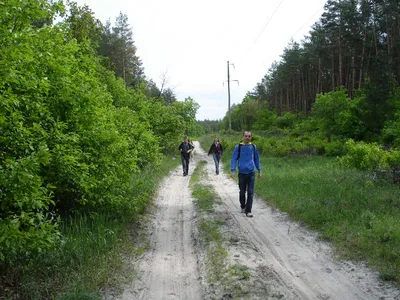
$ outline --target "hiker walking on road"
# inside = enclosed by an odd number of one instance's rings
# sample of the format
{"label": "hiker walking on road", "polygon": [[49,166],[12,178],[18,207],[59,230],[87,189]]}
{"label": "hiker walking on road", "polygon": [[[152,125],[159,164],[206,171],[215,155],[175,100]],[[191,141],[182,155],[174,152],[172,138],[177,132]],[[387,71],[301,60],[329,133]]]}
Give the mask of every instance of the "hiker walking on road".
{"label": "hiker walking on road", "polygon": [[[252,212],[253,196],[254,192],[255,178],[255,169],[259,170],[258,171],[258,176],[260,179],[262,175],[257,147],[251,143],[252,136],[250,131],[245,131],[243,135],[243,142],[235,146],[231,161],[231,174],[232,178],[235,178],[236,166],[238,164],[238,168],[239,190],[240,188],[239,197],[241,209],[241,212],[246,214],[247,217],[253,217]],[[246,189],[247,191],[247,202],[246,199]]]}
{"label": "hiker walking on road", "polygon": [[216,173],[218,176],[219,172],[219,165],[221,157],[223,153],[223,148],[218,138],[216,137],[215,136],[214,141],[210,148],[208,152],[208,155],[213,154],[213,158],[215,163]]}
{"label": "hiker walking on road", "polygon": [[188,137],[186,136],[184,136],[184,140],[180,145],[178,148],[178,149],[181,153],[182,164],[183,170],[183,176],[187,176],[188,174],[189,168],[189,164],[190,152],[194,149],[188,141]]}

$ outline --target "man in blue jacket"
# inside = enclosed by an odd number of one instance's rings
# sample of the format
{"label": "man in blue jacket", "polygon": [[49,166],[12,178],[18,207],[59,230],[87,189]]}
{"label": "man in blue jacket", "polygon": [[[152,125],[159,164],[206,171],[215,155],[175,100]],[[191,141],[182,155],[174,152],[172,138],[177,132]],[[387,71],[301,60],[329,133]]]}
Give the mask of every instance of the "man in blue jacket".
{"label": "man in blue jacket", "polygon": [[[236,145],[232,156],[231,165],[231,177],[235,179],[236,165],[238,165],[239,174],[238,172],[239,183],[239,188],[240,190],[239,197],[241,208],[241,212],[245,213],[247,217],[253,217],[252,212],[253,196],[254,192],[255,178],[255,170],[257,169],[259,179],[262,176],[260,164],[258,151],[256,146],[251,143],[252,136],[250,131],[245,131],[243,135],[243,140],[240,144]],[[247,191],[247,202],[246,199],[246,189]]]}

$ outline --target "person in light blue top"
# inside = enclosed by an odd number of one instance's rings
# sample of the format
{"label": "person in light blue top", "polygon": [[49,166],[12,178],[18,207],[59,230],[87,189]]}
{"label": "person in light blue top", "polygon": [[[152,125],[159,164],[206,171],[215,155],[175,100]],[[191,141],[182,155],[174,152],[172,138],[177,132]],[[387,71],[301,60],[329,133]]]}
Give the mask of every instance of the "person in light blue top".
{"label": "person in light blue top", "polygon": [[[234,179],[237,166],[238,170],[239,188],[240,189],[239,196],[240,204],[241,208],[241,212],[246,214],[247,217],[253,217],[252,210],[253,199],[255,180],[255,171],[258,170],[258,178],[261,178],[262,176],[258,151],[256,145],[252,144],[251,141],[252,136],[250,131],[245,131],[243,135],[243,142],[235,146],[232,157],[231,162],[231,175]],[[247,202],[246,199],[246,189],[247,191]]]}

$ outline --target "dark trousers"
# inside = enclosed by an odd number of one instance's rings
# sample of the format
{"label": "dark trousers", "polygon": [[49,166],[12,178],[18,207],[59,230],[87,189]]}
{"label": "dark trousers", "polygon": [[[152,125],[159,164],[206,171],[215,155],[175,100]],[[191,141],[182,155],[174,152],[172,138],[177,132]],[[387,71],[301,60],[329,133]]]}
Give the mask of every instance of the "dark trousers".
{"label": "dark trousers", "polygon": [[214,154],[213,157],[215,163],[216,171],[220,171],[219,170],[220,157],[222,156]]}
{"label": "dark trousers", "polygon": [[[243,174],[239,173],[239,190],[240,188],[239,196],[240,204],[242,209],[244,208],[246,213],[250,213],[252,209],[253,199],[255,180],[255,172],[248,174]],[[247,202],[246,199],[246,189],[247,191]]]}
{"label": "dark trousers", "polygon": [[181,155],[182,162],[183,172],[184,174],[188,174],[189,166],[189,154],[187,155]]}

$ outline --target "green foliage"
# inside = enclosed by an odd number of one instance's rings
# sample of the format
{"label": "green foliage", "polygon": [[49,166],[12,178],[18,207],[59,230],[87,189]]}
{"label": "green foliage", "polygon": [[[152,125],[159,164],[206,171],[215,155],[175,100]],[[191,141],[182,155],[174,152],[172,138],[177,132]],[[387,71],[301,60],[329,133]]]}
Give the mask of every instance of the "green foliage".
{"label": "green foliage", "polygon": [[131,87],[138,87],[143,81],[144,77],[142,63],[139,57],[136,55],[137,49],[134,43],[133,37],[133,33],[129,24],[127,15],[120,12],[115,21],[114,27],[112,27],[109,21],[102,28],[102,32],[98,51],[100,55],[108,58],[108,60],[104,60],[107,68],[115,72],[116,76],[123,79],[126,86]]}
{"label": "green foliage", "polygon": [[[146,84],[138,84],[134,90],[126,88],[124,82],[102,66],[102,59],[97,57],[93,47],[101,24],[94,20],[89,7],[79,8],[73,3],[66,22],[51,26],[51,20],[58,14],[62,14],[64,10],[61,2],[33,1],[11,1],[7,1],[7,9],[0,9],[0,36],[2,43],[0,50],[0,216],[0,263],[12,264],[16,259],[30,258],[55,245],[60,238],[58,227],[59,216],[65,217],[78,213],[91,215],[102,211],[116,216],[133,215],[143,210],[148,199],[148,194],[139,194],[135,191],[142,189],[147,183],[132,180],[145,170],[158,168],[161,157],[161,150],[169,150],[176,147],[184,132],[195,129],[195,116],[199,105],[190,97],[184,102],[175,102],[169,106],[146,98]],[[121,36],[128,33],[119,28]]]}
{"label": "green foliage", "polygon": [[[275,156],[279,157],[288,156],[300,156],[318,154],[324,154],[325,146],[327,142],[315,135],[309,134],[295,138],[289,135],[281,135],[282,131],[277,136],[275,132],[269,134],[264,132],[265,136],[257,135],[253,133],[253,137],[252,141],[256,144],[259,151],[262,155],[269,156]],[[219,137],[224,148],[225,152],[233,151],[234,147],[241,141],[241,133],[236,133],[236,135],[223,135]],[[200,142],[205,141],[206,137],[200,138]],[[212,142],[206,142],[206,144],[213,142],[211,137],[208,139]]]}
{"label": "green foliage", "polygon": [[221,122],[217,120],[202,120],[204,121],[200,121],[196,122],[203,128],[203,134],[207,134],[211,133],[218,132],[219,128]]}
{"label": "green foliage", "polygon": [[334,157],[338,157],[343,156],[346,152],[346,146],[343,141],[339,140],[331,140],[330,142],[325,144],[325,148],[324,151],[326,156]]}
{"label": "green foliage", "polygon": [[278,117],[276,120],[276,126],[279,128],[293,128],[295,124],[297,117],[297,115],[292,113],[287,112],[282,116]]}
{"label": "green foliage", "polygon": [[94,14],[88,6],[79,7],[76,2],[68,1],[69,9],[69,14],[66,19],[66,23],[69,27],[68,31],[71,37],[75,39],[80,43],[88,42],[90,46],[88,49],[92,50],[98,48],[98,43],[101,37],[102,27],[103,27],[101,23],[98,19],[95,19]]}
{"label": "green foliage", "polygon": [[266,109],[267,110],[261,110],[257,112],[257,118],[255,123],[254,124],[252,129],[257,130],[267,130],[273,128],[275,125],[277,120],[277,116],[275,111],[271,111]]}
{"label": "green foliage", "polygon": [[347,154],[340,159],[342,163],[348,166],[357,168],[361,170],[388,169],[387,157],[388,159],[388,152],[383,150],[381,147],[374,143],[370,144],[363,142],[356,143],[352,140],[346,141]]}
{"label": "green foliage", "polygon": [[[58,228],[60,233],[59,238],[50,248],[35,255],[33,255],[27,263],[24,256],[20,256],[14,265],[9,262],[2,265],[2,270],[0,274],[0,298],[11,299],[10,295],[24,299],[78,299],[85,296],[91,296],[98,300],[101,296],[98,291],[107,286],[118,286],[126,281],[127,268],[122,258],[130,252],[139,253],[143,251],[141,241],[137,239],[132,244],[132,238],[136,237],[132,231],[138,228],[132,228],[132,222],[136,223],[140,221],[136,216],[123,215],[117,216],[107,213],[79,214],[60,220]],[[157,170],[147,169],[133,177],[132,182],[134,188],[131,192],[131,199],[140,199],[140,212],[147,207],[149,198],[155,193],[162,178],[167,175],[171,169],[176,168],[179,162],[166,156]],[[134,202],[139,206],[138,200]]]}
{"label": "green foliage", "polygon": [[383,132],[383,138],[386,143],[393,144],[395,147],[400,148],[400,87],[397,86],[392,92],[388,101],[392,110],[392,117],[387,119]]}
{"label": "green foliage", "polygon": [[[1,197],[0,216],[2,220],[0,227],[0,263],[6,259],[13,260],[20,254],[33,255],[49,247],[57,241],[58,235],[54,217],[49,212],[49,207],[54,204],[53,196],[54,185],[44,179],[41,175],[41,170],[51,163],[51,151],[46,140],[51,136],[50,129],[54,127],[54,120],[45,99],[51,90],[49,82],[43,63],[47,61],[53,62],[52,52],[53,45],[45,41],[56,40],[60,37],[58,28],[51,29],[47,27],[36,29],[32,27],[36,21],[49,20],[63,7],[58,4],[51,4],[45,1],[30,1],[26,2],[12,1],[6,9],[1,9],[0,16],[0,22],[2,46],[0,50],[0,133],[0,183]],[[67,44],[64,50],[74,49],[75,45]]]}
{"label": "green foliage", "polygon": [[[291,129],[294,125],[296,134],[318,131],[328,139],[346,139],[363,140],[369,142],[385,143],[389,146],[400,147],[400,137],[399,104],[400,94],[398,84],[400,80],[400,60],[396,52],[400,44],[400,35],[393,34],[393,26],[386,20],[392,20],[396,25],[399,21],[400,2],[395,0],[385,1],[357,1],[344,0],[327,2],[320,20],[314,24],[310,34],[300,43],[291,40],[283,52],[279,61],[273,63],[265,75],[252,91],[247,93],[240,104],[231,105],[232,129],[238,131],[246,129],[261,130],[270,130],[274,127]],[[228,115],[215,127],[220,131],[228,129]],[[308,116],[308,120],[298,123],[299,116]],[[374,43],[369,42],[370,37],[374,37]],[[273,111],[280,117],[274,116]]]}
{"label": "green foliage", "polygon": [[[374,143],[368,144],[364,142],[359,142],[357,143],[350,139],[346,144],[346,155],[340,158],[340,162],[344,165],[352,168],[356,168],[362,170],[373,170],[379,172],[386,171],[386,173],[391,170],[392,174],[392,182],[399,182],[397,171],[398,172],[400,165],[400,151],[392,150],[387,151],[383,149],[378,145]],[[388,178],[388,175],[383,177]]]}
{"label": "green foliage", "polygon": [[329,137],[335,136],[339,136],[351,138],[359,138],[363,132],[363,124],[360,118],[361,114],[359,102],[362,102],[363,97],[352,99],[348,99],[345,89],[339,89],[336,91],[317,95],[317,99],[312,108],[312,113],[313,117],[316,121],[318,128]]}

